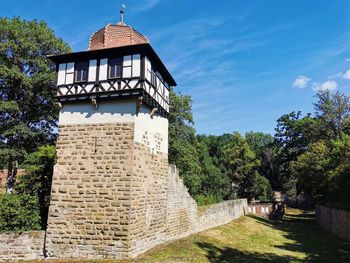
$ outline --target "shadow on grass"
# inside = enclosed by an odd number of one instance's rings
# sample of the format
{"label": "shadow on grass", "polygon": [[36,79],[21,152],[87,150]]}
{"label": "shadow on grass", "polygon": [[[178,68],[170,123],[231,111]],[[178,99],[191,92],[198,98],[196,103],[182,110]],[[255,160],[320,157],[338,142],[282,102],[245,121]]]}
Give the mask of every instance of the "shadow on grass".
{"label": "shadow on grass", "polygon": [[207,256],[208,260],[212,263],[224,263],[247,262],[254,262],[258,263],[263,262],[275,262],[286,263],[296,259],[292,257],[286,256],[279,256],[274,254],[268,253],[261,253],[243,252],[239,250],[228,247],[220,248],[210,243],[201,242],[196,243],[199,247],[207,252]]}
{"label": "shadow on grass", "polygon": [[[314,213],[310,211],[304,211],[298,214],[294,213],[287,213],[282,220],[274,221],[268,220],[268,219],[252,215],[248,215],[260,223],[282,231],[285,233],[285,237],[294,242],[291,244],[289,243],[277,246],[278,248],[290,251],[306,253],[307,257],[306,262],[350,262],[350,243],[331,234],[325,231],[318,226],[316,222]],[[283,260],[278,262],[284,262]]]}

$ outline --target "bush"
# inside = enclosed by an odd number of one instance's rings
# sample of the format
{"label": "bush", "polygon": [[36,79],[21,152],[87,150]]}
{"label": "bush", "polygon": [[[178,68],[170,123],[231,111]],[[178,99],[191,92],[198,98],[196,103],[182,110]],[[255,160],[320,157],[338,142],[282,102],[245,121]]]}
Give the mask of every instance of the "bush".
{"label": "bush", "polygon": [[199,194],[194,197],[195,200],[199,206],[208,205],[221,202],[223,199],[217,196],[213,195],[207,195]]}
{"label": "bush", "polygon": [[9,231],[19,232],[23,231],[34,230],[40,230],[41,228],[40,207],[38,198],[27,194],[7,194],[0,196],[0,232]]}
{"label": "bush", "polygon": [[42,228],[45,229],[47,224],[48,211],[49,205],[52,180],[54,163],[55,163],[56,150],[54,146],[47,145],[39,147],[37,151],[28,155],[22,166],[24,167],[26,171],[25,175],[19,177],[15,189],[16,193],[22,194],[26,194],[38,197],[40,210]]}
{"label": "bush", "polygon": [[252,191],[253,192],[255,197],[259,199],[257,200],[264,201],[271,201],[272,199],[272,190],[271,185],[269,181],[266,177],[259,175],[261,174],[256,173],[253,178],[253,182]]}

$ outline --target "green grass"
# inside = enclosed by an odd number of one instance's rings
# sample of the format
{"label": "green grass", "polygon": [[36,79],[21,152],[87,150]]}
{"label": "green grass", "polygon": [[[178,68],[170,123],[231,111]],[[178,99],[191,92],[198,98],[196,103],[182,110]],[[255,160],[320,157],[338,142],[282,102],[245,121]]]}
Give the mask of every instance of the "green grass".
{"label": "green grass", "polygon": [[[100,261],[85,261],[90,263],[95,262],[129,262],[210,262],[214,263],[237,262],[332,262],[350,262],[350,243],[335,237],[321,229],[316,223],[312,212],[305,212],[294,209],[288,209],[286,217],[282,220],[277,222],[270,221],[266,219],[251,215],[239,218],[226,225],[218,227],[178,240],[156,247],[138,258],[128,261],[114,261],[110,260]],[[71,262],[73,261],[56,261],[61,263]]]}

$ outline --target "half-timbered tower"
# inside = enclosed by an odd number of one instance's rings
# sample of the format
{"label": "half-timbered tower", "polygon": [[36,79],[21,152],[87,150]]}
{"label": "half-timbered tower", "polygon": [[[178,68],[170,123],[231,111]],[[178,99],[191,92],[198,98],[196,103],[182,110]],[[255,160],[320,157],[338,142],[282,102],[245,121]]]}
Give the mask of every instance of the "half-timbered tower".
{"label": "half-timbered tower", "polygon": [[90,39],[88,51],[65,54],[49,57],[57,66],[57,77],[56,100],[60,109],[59,120],[59,135],[57,143],[57,163],[54,169],[46,242],[46,252],[49,257],[112,257],[121,258],[137,255],[166,239],[166,194],[168,163],[168,136],[169,88],[176,85],[174,80],[150,44],[147,38],[123,22],[109,24],[93,34]]}

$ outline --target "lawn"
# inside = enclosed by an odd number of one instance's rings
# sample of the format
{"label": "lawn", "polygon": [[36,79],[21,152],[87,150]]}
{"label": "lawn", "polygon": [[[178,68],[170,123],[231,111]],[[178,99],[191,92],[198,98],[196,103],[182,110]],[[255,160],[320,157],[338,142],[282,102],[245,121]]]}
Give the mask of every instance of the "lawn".
{"label": "lawn", "polygon": [[[129,261],[85,261],[90,263],[95,262],[101,263],[122,262],[208,262],[216,263],[224,262],[342,262],[350,262],[350,243],[335,237],[319,228],[316,223],[312,212],[305,212],[294,209],[288,209],[286,217],[282,220],[278,222],[273,222],[266,219],[251,215],[239,218],[226,225],[218,227],[178,240],[156,247],[140,257]],[[49,261],[62,263],[73,262],[72,261]]]}

